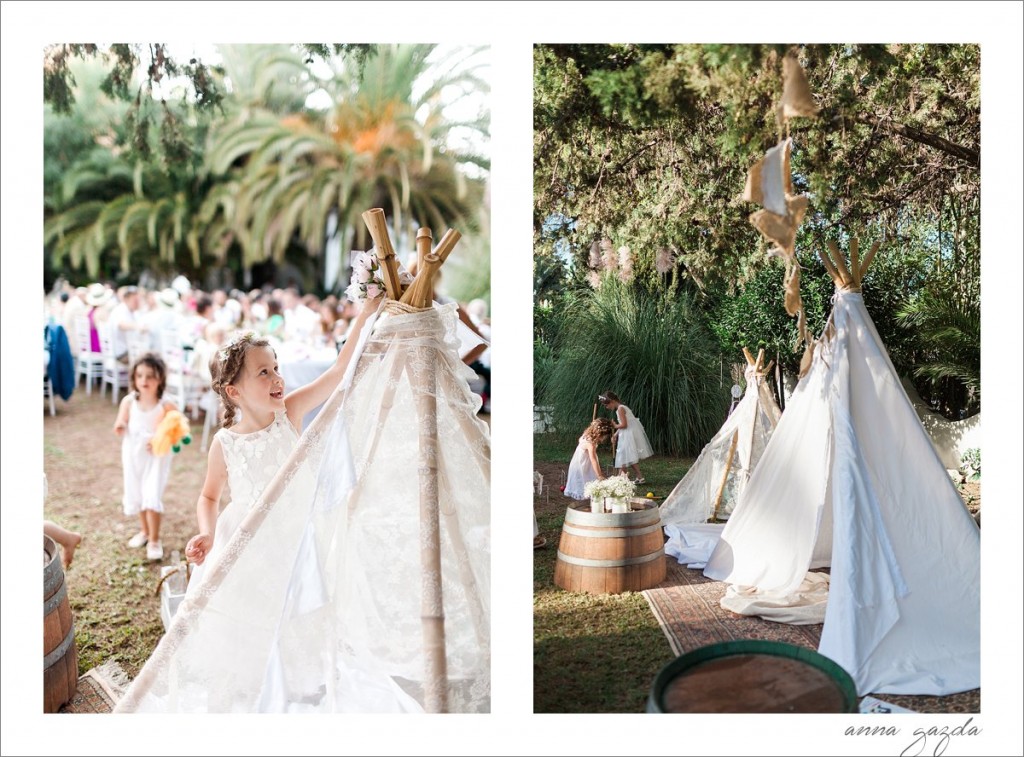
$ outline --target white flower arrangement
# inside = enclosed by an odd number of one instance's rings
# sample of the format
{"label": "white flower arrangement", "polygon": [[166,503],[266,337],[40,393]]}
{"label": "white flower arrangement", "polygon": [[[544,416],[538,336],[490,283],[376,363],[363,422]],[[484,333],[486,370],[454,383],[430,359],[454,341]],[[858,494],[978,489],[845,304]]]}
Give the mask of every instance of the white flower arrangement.
{"label": "white flower arrangement", "polygon": [[[367,251],[353,251],[352,272],[350,284],[345,291],[346,296],[354,302],[362,302],[368,299],[374,299],[386,291],[382,270],[373,248]],[[399,262],[398,269],[400,282],[403,287],[411,284],[414,278]]]}
{"label": "white flower arrangement", "polygon": [[590,499],[617,498],[628,498],[635,495],[635,485],[627,476],[617,475],[608,478],[591,481],[584,486],[584,495]]}

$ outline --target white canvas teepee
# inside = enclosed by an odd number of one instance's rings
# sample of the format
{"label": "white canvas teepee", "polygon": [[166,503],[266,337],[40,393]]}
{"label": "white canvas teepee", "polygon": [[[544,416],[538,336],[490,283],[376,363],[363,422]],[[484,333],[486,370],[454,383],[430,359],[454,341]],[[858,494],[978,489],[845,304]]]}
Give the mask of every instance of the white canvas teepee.
{"label": "white canvas teepee", "polygon": [[[118,706],[117,712],[318,712],[487,712],[490,698],[489,571],[489,432],[476,416],[481,400],[469,391],[467,369],[457,354],[454,305],[431,307],[430,278],[454,243],[434,255],[427,235],[419,277],[403,294],[396,276],[389,276],[389,291],[402,300],[387,299],[375,319],[367,321],[345,378],[241,523],[195,593],[183,601],[170,628]],[[384,222],[371,230],[376,242]]]}
{"label": "white canvas teepee", "polygon": [[757,464],[779,419],[781,412],[765,380],[772,364],[764,365],[764,350],[755,359],[744,347],[746,389],[743,397],[721,428],[704,448],[695,462],[660,506],[662,523],[668,526],[704,523],[712,519],[727,519],[733,510],[740,494]]}
{"label": "white canvas teepee", "polygon": [[831,565],[831,580],[819,651],[844,667],[854,679],[859,692],[942,695],[980,686],[980,532],[947,475],[906,394],[863,303],[859,284],[877,245],[860,264],[855,241],[851,243],[851,269],[834,246],[835,262],[821,254],[837,285],[832,315],[813,357],[811,368],[799,385],[703,573],[709,577],[777,597],[797,592],[809,569]]}

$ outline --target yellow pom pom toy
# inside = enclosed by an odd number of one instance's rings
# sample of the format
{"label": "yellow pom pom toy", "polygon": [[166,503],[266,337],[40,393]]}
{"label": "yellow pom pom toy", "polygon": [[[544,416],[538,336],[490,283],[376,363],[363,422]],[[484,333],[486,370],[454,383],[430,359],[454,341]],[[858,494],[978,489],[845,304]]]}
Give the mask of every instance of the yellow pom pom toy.
{"label": "yellow pom pom toy", "polygon": [[164,456],[172,450],[176,453],[180,451],[182,445],[191,443],[190,427],[187,418],[178,410],[169,410],[164,415],[157,427],[151,439],[151,449],[153,454],[157,456]]}

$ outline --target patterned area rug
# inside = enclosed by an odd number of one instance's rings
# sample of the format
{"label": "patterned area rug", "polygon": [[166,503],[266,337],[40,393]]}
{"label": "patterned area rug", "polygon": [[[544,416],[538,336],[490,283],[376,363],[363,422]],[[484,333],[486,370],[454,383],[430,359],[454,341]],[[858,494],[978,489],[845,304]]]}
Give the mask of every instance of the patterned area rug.
{"label": "patterned area rug", "polygon": [[[726,584],[706,578],[700,570],[690,570],[668,557],[668,573],[665,581],[657,587],[643,592],[674,653],[679,655],[702,646],[720,642],[744,639],[785,642],[816,650],[820,641],[821,625],[797,626],[767,621],[759,618],[738,615],[722,608],[719,603],[726,590]],[[944,697],[873,694],[878,699],[921,713],[980,713],[980,688]]]}
{"label": "patterned area rug", "polygon": [[110,713],[123,694],[129,682],[127,676],[116,662],[108,662],[90,670],[79,677],[75,694],[70,701],[61,708],[58,712],[81,714]]}

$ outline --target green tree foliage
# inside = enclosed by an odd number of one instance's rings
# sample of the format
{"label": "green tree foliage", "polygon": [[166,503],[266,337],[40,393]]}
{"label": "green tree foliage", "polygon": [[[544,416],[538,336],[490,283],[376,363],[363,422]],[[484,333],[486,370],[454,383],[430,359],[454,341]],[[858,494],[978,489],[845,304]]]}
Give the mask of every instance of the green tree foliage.
{"label": "green tree foliage", "polygon": [[410,250],[417,226],[430,226],[440,232],[453,225],[467,233],[480,232],[483,181],[467,179],[466,164],[485,170],[490,167],[486,157],[450,148],[449,135],[454,128],[472,129],[487,137],[488,123],[486,114],[466,123],[454,123],[442,115],[439,95],[447,87],[460,87],[466,92],[487,90],[473,68],[437,75],[421,90],[418,86],[434,66],[454,65],[455,61],[427,62],[434,45],[379,46],[361,67],[340,67],[330,79],[315,83],[328,91],[335,106],[325,113],[306,111],[281,115],[259,107],[243,107],[213,130],[206,154],[205,174],[232,190],[210,196],[203,217],[221,221],[223,233],[241,247],[245,266],[269,259],[280,261],[295,235],[313,256],[323,252],[328,216],[336,214],[343,245],[370,246],[360,214],[369,207],[382,207]]}
{"label": "green tree foliage", "polygon": [[264,261],[284,262],[286,255],[317,256],[324,250],[329,216],[336,215],[344,249],[356,241],[367,244],[359,214],[369,207],[383,207],[410,244],[415,225],[431,225],[439,233],[456,224],[466,236],[459,259],[473,252],[474,264],[452,274],[466,292],[481,294],[489,288],[488,246],[473,237],[486,230],[487,220],[482,211],[488,160],[450,139],[454,131],[473,132],[486,141],[489,125],[486,111],[456,123],[442,112],[458,96],[488,91],[469,49],[441,59],[430,45],[224,45],[221,65],[211,67],[194,60],[183,66],[171,59],[164,45],[132,46],[59,45],[47,52],[47,206],[45,239],[50,270],[69,267],[88,277],[137,277],[142,270],[198,272],[215,264],[247,269]]}
{"label": "green tree foliage", "polygon": [[[652,286],[675,287],[682,281],[694,282],[704,295],[703,310],[713,314],[723,349],[732,353],[741,344],[779,349],[785,368],[795,369],[795,326],[783,314],[772,280],[781,288],[782,271],[746,218],[756,207],[739,199],[748,168],[784,135],[774,112],[782,90],[781,61],[788,45],[545,45],[535,47],[534,231],[537,260],[550,257],[552,229],[545,227],[551,217],[564,218],[553,233],[573,266],[565,281],[579,281],[590,269],[589,250],[596,240],[632,248],[635,276]],[[968,293],[977,291],[977,260],[981,251],[978,224],[980,109],[977,45],[807,45],[797,51],[821,111],[819,117],[794,119],[787,129],[794,142],[792,165],[795,190],[810,195],[811,207],[797,238],[797,249],[804,266],[802,291],[814,331],[829,310],[830,286],[815,256],[829,239],[846,248],[850,236],[884,242],[865,288],[870,309],[899,369],[916,376],[919,390],[936,404],[951,408],[953,395],[918,369],[920,360],[936,360],[936,344],[922,343],[915,331],[925,320],[899,316],[925,288],[939,293],[954,283]],[[977,317],[981,301],[968,294],[958,302]],[[658,270],[656,259],[671,252],[672,271]],[[537,284],[552,266],[536,263]],[[920,307],[938,308],[933,298],[921,300]]]}
{"label": "green tree foliage", "polygon": [[154,155],[154,130],[163,156],[169,163],[185,158],[194,150],[183,112],[168,103],[168,82],[175,80],[183,83],[189,91],[187,101],[195,111],[206,112],[219,108],[225,96],[217,70],[194,57],[184,64],[175,59],[163,43],[145,44],[113,44],[105,48],[95,44],[57,44],[48,46],[44,53],[44,102],[48,103],[56,114],[69,115],[78,97],[73,62],[82,59],[100,59],[108,72],[99,87],[106,96],[132,104],[126,114],[125,145],[134,150],[140,159],[147,160]]}
{"label": "green tree foliage", "polygon": [[63,114],[48,108],[44,122],[44,183],[45,197],[44,244],[49,252],[47,266],[51,276],[65,268],[80,270],[89,279],[126,277],[132,272],[196,271],[201,263],[200,233],[192,221],[205,190],[196,174],[201,157],[192,147],[202,142],[209,121],[206,115],[190,121],[186,116],[188,106],[179,101],[160,104],[163,111],[170,115],[162,128],[146,127],[147,150],[138,149],[141,136],[132,122],[132,108],[113,95],[110,75],[95,59],[68,62],[73,82],[82,79]]}

